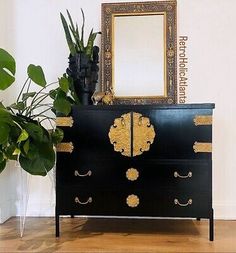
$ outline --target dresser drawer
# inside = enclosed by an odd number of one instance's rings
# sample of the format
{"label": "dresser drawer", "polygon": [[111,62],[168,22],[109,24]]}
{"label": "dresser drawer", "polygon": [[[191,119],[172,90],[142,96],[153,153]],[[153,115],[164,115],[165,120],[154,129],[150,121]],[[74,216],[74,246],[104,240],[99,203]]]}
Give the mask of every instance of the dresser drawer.
{"label": "dresser drawer", "polygon": [[134,159],[130,160],[112,160],[108,159],[104,160],[68,159],[63,160],[59,155],[58,159],[57,170],[57,180],[58,184],[63,186],[71,185],[83,187],[88,187],[94,189],[108,188],[115,189],[122,187],[128,187],[128,189],[157,189],[161,188],[174,189],[187,189],[198,190],[199,188],[203,191],[207,191],[211,184],[209,180],[211,173],[211,162],[201,161],[182,160],[168,161],[146,160],[146,161]]}
{"label": "dresser drawer", "polygon": [[59,188],[57,192],[57,209],[60,214],[65,215],[73,214],[82,215],[102,215],[125,216],[147,216],[180,217],[207,217],[210,209],[210,196],[200,191],[198,193],[177,191],[146,191],[138,190],[130,191],[126,189],[118,191],[95,191],[78,188]]}

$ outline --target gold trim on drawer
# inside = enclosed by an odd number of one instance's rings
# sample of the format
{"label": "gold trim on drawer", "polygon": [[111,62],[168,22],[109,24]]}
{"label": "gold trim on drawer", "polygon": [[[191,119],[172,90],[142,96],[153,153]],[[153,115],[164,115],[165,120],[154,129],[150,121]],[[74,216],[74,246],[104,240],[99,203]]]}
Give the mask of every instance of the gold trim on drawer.
{"label": "gold trim on drawer", "polygon": [[131,194],[133,195],[129,195],[126,200],[126,202],[128,206],[133,208],[138,206],[139,204],[139,199],[137,195]]}
{"label": "gold trim on drawer", "polygon": [[57,117],[56,120],[56,126],[65,127],[72,127],[74,122],[74,121],[72,117]]}
{"label": "gold trim on drawer", "polygon": [[212,143],[195,142],[193,146],[193,149],[195,153],[201,153],[205,152],[210,153],[212,152]]}
{"label": "gold trim on drawer", "polygon": [[139,173],[137,169],[133,168],[129,168],[126,172],[126,176],[128,180],[133,181],[137,180],[139,176]]}
{"label": "gold trim on drawer", "polygon": [[212,125],[212,115],[196,115],[193,120],[195,125],[197,126],[204,125]]}
{"label": "gold trim on drawer", "polygon": [[73,143],[71,142],[63,142],[65,143],[60,143],[56,145],[56,151],[59,152],[63,152],[72,153],[74,148]]}

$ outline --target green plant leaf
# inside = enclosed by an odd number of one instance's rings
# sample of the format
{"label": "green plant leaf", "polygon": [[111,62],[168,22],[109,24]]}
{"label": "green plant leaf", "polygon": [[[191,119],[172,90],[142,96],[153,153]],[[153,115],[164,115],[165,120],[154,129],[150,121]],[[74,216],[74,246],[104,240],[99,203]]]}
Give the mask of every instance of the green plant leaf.
{"label": "green plant leaf", "polygon": [[36,92],[30,92],[26,93],[23,93],[22,98],[23,102],[24,101],[31,97],[31,98],[35,96],[36,94]]}
{"label": "green plant leaf", "polygon": [[23,110],[25,107],[25,106],[24,102],[19,102],[17,103],[11,104],[9,107],[13,109],[19,110]]}
{"label": "green plant leaf", "polygon": [[24,127],[27,132],[31,138],[32,138],[37,141],[40,141],[40,143],[43,139],[43,127],[38,124],[29,122],[30,123],[25,124],[25,126]]}
{"label": "green plant leaf", "polygon": [[42,66],[36,66],[32,64],[30,64],[27,69],[27,72],[30,79],[35,83],[42,87],[45,87],[46,85],[46,81],[44,73],[41,67]]}
{"label": "green plant leaf", "polygon": [[35,175],[46,176],[48,171],[50,171],[53,167],[55,163],[55,153],[53,147],[53,145],[49,143],[36,143],[37,145],[37,153],[33,159],[30,159],[26,156],[20,155],[19,160],[21,165],[24,170],[33,175]]}
{"label": "green plant leaf", "polygon": [[23,146],[24,153],[27,154],[28,153],[30,144],[29,139],[27,140],[26,141]]}
{"label": "green plant leaf", "polygon": [[6,157],[8,158],[6,159],[15,160],[15,158],[16,158],[13,154],[16,148],[17,147],[13,144],[10,145],[5,148],[5,152],[4,152]]}
{"label": "green plant leaf", "polygon": [[4,157],[2,152],[0,150],[0,164],[4,159]]}
{"label": "green plant leaf", "polygon": [[28,139],[29,135],[25,129],[22,129],[22,131],[20,135],[17,140],[17,143],[19,143]]}
{"label": "green plant leaf", "polygon": [[0,49],[0,90],[4,90],[8,88],[13,82],[14,84],[15,79],[14,74],[15,76],[16,68],[16,64],[14,59],[8,52],[1,48]]}
{"label": "green plant leaf", "polygon": [[71,105],[69,101],[67,99],[63,98],[59,98],[55,100],[54,101],[53,105],[55,109],[59,112],[64,113],[62,114],[68,115],[70,113],[71,109]]}
{"label": "green plant leaf", "polygon": [[0,122],[0,144],[3,144],[7,142],[9,135],[10,129],[9,125],[3,122]]}
{"label": "green plant leaf", "polygon": [[5,159],[1,162],[0,163],[0,173],[5,169],[6,165],[6,160]]}
{"label": "green plant leaf", "polygon": [[57,144],[61,142],[62,141],[64,137],[64,133],[62,129],[58,128],[56,128],[54,132],[52,134],[52,138],[53,144]]}
{"label": "green plant leaf", "polygon": [[62,90],[66,93],[69,91],[69,82],[67,78],[66,77],[62,77],[60,78],[59,79],[59,85]]}
{"label": "green plant leaf", "polygon": [[7,110],[3,108],[0,108],[0,117],[1,123],[3,122],[7,123],[11,125],[13,125],[13,121],[11,115],[11,113]]}
{"label": "green plant leaf", "polygon": [[72,40],[69,28],[65,18],[64,17],[62,13],[60,13],[60,15],[61,19],[65,34],[67,42],[71,55],[74,56],[76,53],[75,46],[73,40]]}

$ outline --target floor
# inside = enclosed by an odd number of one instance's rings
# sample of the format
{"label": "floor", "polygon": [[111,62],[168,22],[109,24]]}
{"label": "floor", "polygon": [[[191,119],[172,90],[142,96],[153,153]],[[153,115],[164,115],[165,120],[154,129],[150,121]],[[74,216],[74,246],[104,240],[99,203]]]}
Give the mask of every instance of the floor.
{"label": "floor", "polygon": [[215,241],[211,243],[208,239],[208,220],[203,220],[199,221],[193,220],[142,220],[120,219],[103,219],[69,218],[65,217],[61,219],[61,234],[60,238],[55,238],[54,231],[54,218],[26,218],[26,225],[23,238],[19,237],[19,218],[12,218],[0,226],[0,252],[45,252],[60,252],[69,253],[73,252],[104,253],[119,253],[123,252],[127,253],[188,252],[236,252],[236,221],[223,221],[219,220],[215,221]]}

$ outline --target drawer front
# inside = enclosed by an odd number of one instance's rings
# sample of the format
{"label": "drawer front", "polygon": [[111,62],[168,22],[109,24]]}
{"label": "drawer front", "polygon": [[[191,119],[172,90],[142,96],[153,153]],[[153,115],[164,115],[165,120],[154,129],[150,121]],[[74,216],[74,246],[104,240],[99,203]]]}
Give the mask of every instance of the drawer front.
{"label": "drawer front", "polygon": [[122,187],[126,187],[129,189],[158,189],[163,188],[167,189],[198,190],[199,188],[203,191],[208,191],[211,184],[211,163],[204,161],[200,162],[192,161],[164,161],[162,162],[154,160],[143,161],[135,160],[126,161],[120,160],[84,160],[80,160],[76,157],[75,159],[67,159],[67,154],[58,154],[57,173],[57,179],[58,185],[64,186],[71,185],[83,187],[88,187],[94,189],[116,189]]}
{"label": "drawer front", "polygon": [[90,191],[80,188],[74,188],[70,189],[66,188],[59,188],[57,191],[57,213],[63,215],[73,214],[82,215],[98,215],[121,216],[139,216],[186,217],[208,217],[211,209],[211,200],[209,195],[200,191],[197,193],[188,193],[180,191],[168,191],[164,192],[160,191],[143,191],[139,190],[133,191],[129,191],[126,189],[119,191]]}

